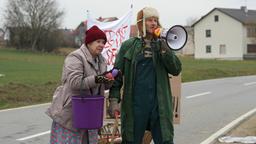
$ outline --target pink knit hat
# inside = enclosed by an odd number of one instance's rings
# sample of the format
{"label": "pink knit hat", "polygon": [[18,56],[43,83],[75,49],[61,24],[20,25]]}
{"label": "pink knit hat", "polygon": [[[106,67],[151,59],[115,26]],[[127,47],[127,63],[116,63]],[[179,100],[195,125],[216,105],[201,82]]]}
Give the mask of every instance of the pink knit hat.
{"label": "pink knit hat", "polygon": [[107,39],[105,33],[101,30],[95,25],[93,26],[85,32],[85,44],[87,44],[96,40],[100,39],[104,39],[106,43]]}

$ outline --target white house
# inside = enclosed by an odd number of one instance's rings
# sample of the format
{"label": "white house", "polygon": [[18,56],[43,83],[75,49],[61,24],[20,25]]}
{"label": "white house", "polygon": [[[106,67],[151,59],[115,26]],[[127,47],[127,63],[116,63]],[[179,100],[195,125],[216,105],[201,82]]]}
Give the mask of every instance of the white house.
{"label": "white house", "polygon": [[4,35],[4,39],[5,41],[9,41],[10,39],[10,30],[11,29],[7,28]]}
{"label": "white house", "polygon": [[194,28],[194,32],[195,58],[200,59],[221,59],[240,60],[252,58],[256,59],[256,10],[249,10],[245,7],[241,7],[241,9],[216,8],[215,8],[205,15],[191,26],[195,27]]}
{"label": "white house", "polygon": [[195,48],[194,43],[194,34],[193,27],[187,26],[185,26],[185,28],[187,32],[187,34],[188,36],[186,45],[181,50],[177,51],[177,53],[181,53],[183,55],[194,55]]}

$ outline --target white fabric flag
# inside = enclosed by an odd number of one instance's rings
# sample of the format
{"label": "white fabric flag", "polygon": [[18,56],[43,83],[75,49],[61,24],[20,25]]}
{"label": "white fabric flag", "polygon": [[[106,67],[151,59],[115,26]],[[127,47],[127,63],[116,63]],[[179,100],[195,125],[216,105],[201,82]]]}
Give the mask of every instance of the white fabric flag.
{"label": "white fabric flag", "polygon": [[88,11],[87,16],[87,29],[91,28],[93,25],[97,25],[100,29],[104,31],[107,37],[107,42],[102,53],[105,58],[107,61],[108,66],[108,70],[112,68],[114,64],[116,56],[119,50],[122,43],[123,42],[128,39],[129,39],[131,29],[132,13],[132,9],[130,9],[126,14],[117,20],[116,21],[106,22],[101,22],[92,17],[90,13]]}

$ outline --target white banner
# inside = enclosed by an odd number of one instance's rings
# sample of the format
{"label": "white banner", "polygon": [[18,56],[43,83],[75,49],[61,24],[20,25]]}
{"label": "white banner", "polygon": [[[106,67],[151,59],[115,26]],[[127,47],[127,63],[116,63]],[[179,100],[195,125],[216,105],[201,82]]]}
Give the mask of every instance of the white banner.
{"label": "white banner", "polygon": [[131,29],[132,13],[132,9],[130,9],[126,14],[117,20],[116,21],[106,22],[101,22],[92,17],[90,13],[88,11],[87,16],[87,29],[91,28],[93,25],[97,25],[100,29],[104,31],[107,37],[107,42],[102,53],[105,58],[106,58],[108,66],[108,69],[111,69],[113,66],[115,61],[116,55],[118,52],[122,43],[123,42],[128,39],[129,39]]}

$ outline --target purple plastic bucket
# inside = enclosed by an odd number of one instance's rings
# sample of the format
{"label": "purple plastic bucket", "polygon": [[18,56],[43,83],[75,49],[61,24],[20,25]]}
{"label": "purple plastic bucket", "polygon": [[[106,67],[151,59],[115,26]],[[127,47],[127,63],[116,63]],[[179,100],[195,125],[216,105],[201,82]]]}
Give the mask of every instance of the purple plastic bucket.
{"label": "purple plastic bucket", "polygon": [[103,118],[104,100],[104,96],[99,95],[93,96],[84,96],[78,95],[80,96],[72,96],[72,107],[73,115],[73,125],[75,128],[84,129],[98,129],[102,127],[103,123]]}

